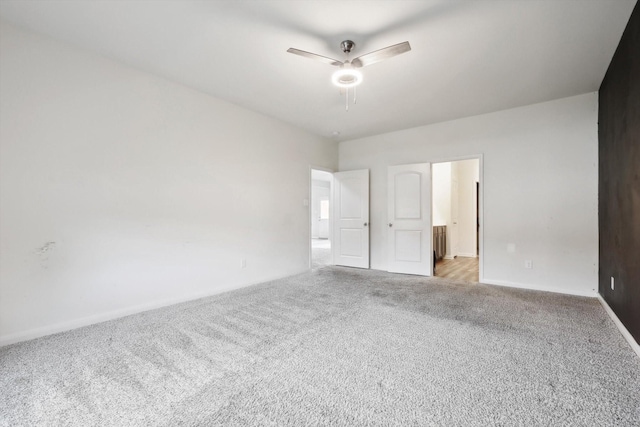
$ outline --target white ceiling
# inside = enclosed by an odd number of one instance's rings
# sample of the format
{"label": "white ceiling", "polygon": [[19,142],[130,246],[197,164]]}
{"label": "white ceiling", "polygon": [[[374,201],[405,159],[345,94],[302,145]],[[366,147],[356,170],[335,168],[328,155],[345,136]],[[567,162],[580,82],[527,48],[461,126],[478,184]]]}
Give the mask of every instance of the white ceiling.
{"label": "white ceiling", "polygon": [[[20,1],[4,0],[0,2],[0,15],[3,19],[87,49],[305,129],[319,135],[344,140],[520,106],[597,90],[637,0],[544,0],[453,1],[447,0],[391,1],[188,1],[118,1],[82,0]],[[357,42],[355,56],[406,40],[411,43],[412,51],[362,69],[365,81],[358,88],[358,104],[345,111],[343,98],[329,80],[335,67],[287,53],[289,46],[342,60],[339,42],[347,38]]]}

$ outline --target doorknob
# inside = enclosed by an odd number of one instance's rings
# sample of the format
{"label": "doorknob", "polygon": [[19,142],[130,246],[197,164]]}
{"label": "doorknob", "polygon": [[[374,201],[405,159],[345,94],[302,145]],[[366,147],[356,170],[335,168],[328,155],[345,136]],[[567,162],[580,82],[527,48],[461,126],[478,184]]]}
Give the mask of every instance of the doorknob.
{"label": "doorknob", "polygon": [[364,224],[364,227],[367,227],[368,225],[368,224],[366,221]]}
{"label": "doorknob", "polygon": [[391,223],[389,223],[388,226],[391,227],[394,225]]}

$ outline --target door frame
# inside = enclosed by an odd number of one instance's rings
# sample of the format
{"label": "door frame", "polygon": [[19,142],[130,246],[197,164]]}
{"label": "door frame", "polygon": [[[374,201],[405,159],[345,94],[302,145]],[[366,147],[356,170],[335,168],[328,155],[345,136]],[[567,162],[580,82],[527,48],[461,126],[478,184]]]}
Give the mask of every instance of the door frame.
{"label": "door frame", "polygon": [[[476,154],[474,155],[470,155],[450,157],[441,158],[429,160],[431,164],[452,162],[477,159],[479,163],[478,181],[479,185],[478,213],[480,221],[479,232],[477,244],[479,248],[478,252],[479,264],[479,275],[478,280],[481,284],[484,279],[484,195],[484,173],[483,154]],[[433,168],[431,168],[431,186],[431,198],[430,202],[432,211],[430,227],[433,229]],[[433,255],[431,258],[431,271],[433,271]],[[432,245],[433,248],[433,233],[431,233]]]}
{"label": "door frame", "polygon": [[[312,202],[313,182],[312,171],[316,170],[330,173],[332,176],[335,171],[332,169],[313,165],[309,165],[308,176],[309,181],[308,184],[308,198],[305,200],[308,208],[308,234],[307,238],[308,246],[308,269],[311,269],[312,265],[312,223],[313,219]],[[331,264],[334,265],[333,240],[332,236],[333,226],[332,222],[333,218],[332,211],[334,186],[333,177],[330,183],[329,199],[331,204],[329,224],[329,237],[328,239],[331,243]]]}

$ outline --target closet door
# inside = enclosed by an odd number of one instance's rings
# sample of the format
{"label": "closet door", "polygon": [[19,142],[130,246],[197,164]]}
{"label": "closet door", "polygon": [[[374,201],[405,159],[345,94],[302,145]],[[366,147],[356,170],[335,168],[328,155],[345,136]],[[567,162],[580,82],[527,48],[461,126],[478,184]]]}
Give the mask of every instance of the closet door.
{"label": "closet door", "polygon": [[387,226],[388,264],[388,271],[392,272],[430,276],[432,269],[431,214],[431,171],[429,163],[388,167],[388,186],[387,190],[388,200],[388,222]]}

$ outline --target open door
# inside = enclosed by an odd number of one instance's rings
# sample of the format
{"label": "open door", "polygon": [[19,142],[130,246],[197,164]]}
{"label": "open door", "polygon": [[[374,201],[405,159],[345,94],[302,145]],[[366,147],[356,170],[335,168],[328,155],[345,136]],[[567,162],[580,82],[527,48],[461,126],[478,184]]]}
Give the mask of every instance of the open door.
{"label": "open door", "polygon": [[334,264],[345,266],[363,268],[369,268],[369,170],[350,171],[334,173],[333,229],[334,237],[332,241]]}
{"label": "open door", "polygon": [[431,184],[430,163],[388,167],[388,235],[387,239],[388,249],[388,271],[392,272],[430,276],[432,271],[431,212]]}

